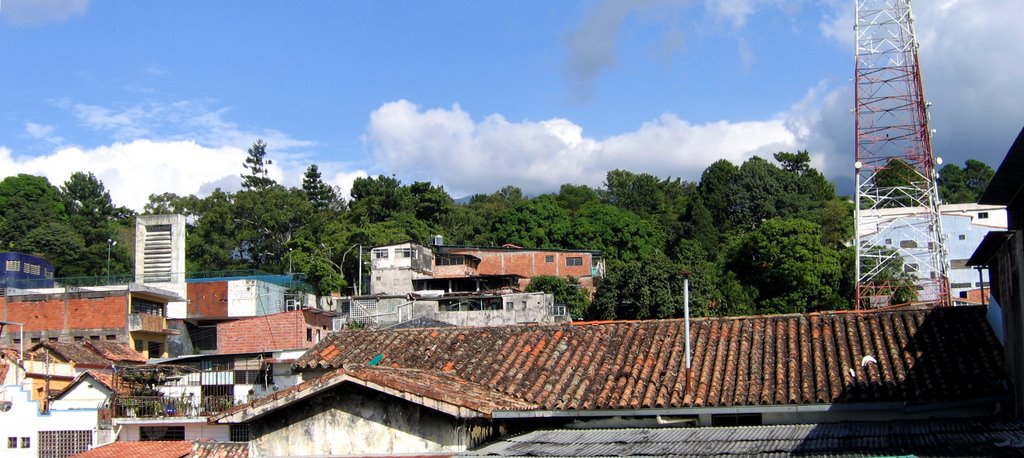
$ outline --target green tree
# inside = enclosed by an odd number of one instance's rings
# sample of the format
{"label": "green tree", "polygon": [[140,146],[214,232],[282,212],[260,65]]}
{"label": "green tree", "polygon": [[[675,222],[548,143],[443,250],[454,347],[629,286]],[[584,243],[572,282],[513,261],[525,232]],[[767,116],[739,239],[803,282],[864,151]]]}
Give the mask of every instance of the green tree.
{"label": "green tree", "polygon": [[[130,252],[127,241],[119,236],[119,228],[124,220],[123,216],[128,210],[116,207],[102,182],[93,173],[76,172],[60,187],[60,194],[68,215],[68,223],[81,235],[84,242],[84,250],[75,262],[67,262],[62,265],[59,273],[66,276],[84,276],[115,275],[130,272],[131,268]],[[110,257],[110,270],[107,272],[107,261],[108,252]]]}
{"label": "green tree", "polygon": [[579,284],[577,279],[571,277],[567,279],[559,277],[546,275],[540,275],[532,278],[526,289],[527,292],[543,292],[553,294],[555,304],[566,306],[571,316],[578,319],[584,316],[589,305],[590,300],[589,295]]}
{"label": "green tree", "polygon": [[582,208],[573,219],[573,223],[567,235],[565,246],[600,250],[607,258],[625,261],[647,258],[664,252],[667,239],[665,232],[660,225],[642,218],[631,212],[612,205],[600,203],[591,203]]}
{"label": "green tree", "polygon": [[505,209],[496,214],[492,222],[491,236],[501,244],[510,243],[516,245],[533,248],[563,248],[563,243],[570,228],[569,212],[559,206],[553,195],[543,195],[536,198],[521,202],[517,205]]}
{"label": "green tree", "polygon": [[408,188],[403,186],[397,178],[380,175],[375,178],[370,177],[354,179],[351,192],[350,213],[352,220],[358,224],[378,223],[383,222],[400,213],[406,212],[411,213],[414,209],[414,202]]}
{"label": "green tree", "polygon": [[656,253],[646,258],[624,262],[614,261],[610,263],[607,275],[600,281],[593,303],[588,312],[587,319],[644,319],[677,317],[683,315],[684,303],[682,269],[660,253]]}
{"label": "green tree", "polygon": [[756,230],[744,236],[733,250],[729,265],[730,270],[735,272],[740,282],[757,288],[757,309],[759,313],[800,313],[818,310],[829,310],[846,307],[849,303],[840,296],[842,273],[839,253],[823,244],[819,226],[812,222],[798,219],[772,219],[764,223]]}
{"label": "green tree", "polygon": [[986,164],[978,160],[968,159],[963,168],[953,164],[948,164],[942,167],[939,173],[938,184],[942,202],[951,204],[964,203],[974,203],[978,201],[994,174],[994,170]]}
{"label": "green tree", "polygon": [[559,205],[571,213],[577,211],[589,203],[599,202],[600,197],[597,191],[585,185],[562,184],[556,199]]}
{"label": "green tree", "polygon": [[407,187],[413,201],[413,210],[417,219],[432,224],[440,224],[448,218],[454,204],[452,199],[442,186],[434,186],[429,182],[415,182]]}
{"label": "green tree", "polygon": [[324,182],[320,172],[316,164],[311,164],[305,171],[302,183],[302,188],[306,195],[307,199],[316,211],[321,212],[327,210],[338,210],[342,207],[343,203],[334,188]]}
{"label": "green tree", "polygon": [[249,191],[256,191],[268,188],[277,183],[269,177],[266,166],[273,164],[271,160],[265,158],[267,144],[261,139],[257,139],[255,143],[249,148],[248,153],[243,165],[247,172],[241,175],[242,181],[242,189]]}
{"label": "green tree", "polygon": [[661,180],[654,176],[646,173],[639,174],[623,170],[616,169],[608,172],[606,177],[604,197],[605,202],[630,211],[642,217],[647,218],[664,214],[666,210],[666,199]]}
{"label": "green tree", "polygon": [[20,246],[22,241],[35,228],[47,226],[51,223],[67,223],[67,214],[59,190],[50,184],[46,178],[27,174],[19,174],[4,178],[0,183],[0,250],[11,250],[28,251],[27,247]]}
{"label": "green tree", "polygon": [[294,254],[289,252],[296,234],[315,212],[302,189],[290,188],[274,185],[260,190],[240,191],[234,195],[234,217],[237,222],[238,245],[237,250],[241,259],[249,263],[253,268],[274,272],[284,272],[293,267]]}

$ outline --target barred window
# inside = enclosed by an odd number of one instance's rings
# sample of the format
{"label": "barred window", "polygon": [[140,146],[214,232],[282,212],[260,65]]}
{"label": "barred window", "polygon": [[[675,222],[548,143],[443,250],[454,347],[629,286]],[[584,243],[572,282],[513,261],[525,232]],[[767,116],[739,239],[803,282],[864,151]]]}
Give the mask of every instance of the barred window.
{"label": "barred window", "polygon": [[5,264],[5,267],[7,271],[14,272],[19,271],[21,267],[20,265],[20,261],[16,260],[7,260]]}
{"label": "barred window", "polygon": [[230,427],[229,440],[232,442],[248,442],[251,436],[249,424],[231,424]]}
{"label": "barred window", "polygon": [[87,451],[92,446],[93,438],[91,430],[65,430],[61,431],[40,431],[38,441],[39,448],[38,457],[64,457],[73,455]]}

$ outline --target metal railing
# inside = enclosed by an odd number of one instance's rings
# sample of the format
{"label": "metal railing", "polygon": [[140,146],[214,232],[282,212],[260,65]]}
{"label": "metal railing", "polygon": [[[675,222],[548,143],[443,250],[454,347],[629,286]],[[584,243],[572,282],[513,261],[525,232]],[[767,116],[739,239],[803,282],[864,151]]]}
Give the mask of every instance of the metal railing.
{"label": "metal railing", "polygon": [[111,404],[112,416],[116,418],[149,418],[182,417],[193,418],[215,414],[229,409],[235,406],[236,402],[233,395],[205,396],[198,397],[190,395],[177,396],[119,396],[114,398]]}

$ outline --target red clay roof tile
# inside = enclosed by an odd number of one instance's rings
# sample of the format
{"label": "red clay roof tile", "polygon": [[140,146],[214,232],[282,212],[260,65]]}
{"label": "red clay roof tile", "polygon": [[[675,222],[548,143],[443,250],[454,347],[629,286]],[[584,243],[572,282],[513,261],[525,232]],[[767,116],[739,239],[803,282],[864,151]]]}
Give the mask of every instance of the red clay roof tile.
{"label": "red clay roof tile", "polygon": [[192,441],[118,441],[72,456],[78,458],[111,458],[134,457],[161,458],[180,458],[188,456],[192,449]]}
{"label": "red clay roof tile", "polygon": [[671,407],[807,404],[886,401],[920,402],[1005,395],[1001,348],[986,321],[984,307],[959,307],[942,309],[820,313],[816,314],[694,319],[691,325],[692,359],[690,387],[687,383],[684,328],[682,320],[582,323],[571,325],[345,331],[331,335],[294,363],[298,369],[356,367],[383,353],[382,367],[420,370],[494,388],[508,397],[549,409],[609,409]]}

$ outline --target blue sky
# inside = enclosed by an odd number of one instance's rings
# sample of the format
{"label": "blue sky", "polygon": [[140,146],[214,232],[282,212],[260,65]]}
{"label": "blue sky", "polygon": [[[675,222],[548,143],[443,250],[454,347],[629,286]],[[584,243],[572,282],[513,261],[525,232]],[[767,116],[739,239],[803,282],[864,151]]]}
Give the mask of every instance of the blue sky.
{"label": "blue sky", "polygon": [[[21,173],[42,174],[58,185],[75,171],[90,170],[102,179],[118,204],[140,209],[150,193],[206,194],[215,188],[237,189],[246,148],[257,138],[267,139],[274,178],[296,186],[308,164],[317,163],[327,181],[346,190],[355,177],[381,174],[442,184],[455,198],[515,184],[531,194],[555,191],[562,182],[601,186],[606,171],[617,168],[696,180],[707,165],[721,157],[739,163],[755,154],[767,157],[779,150],[809,149],[817,167],[849,192],[853,174],[853,2],[776,0],[680,1],[355,2],[2,0],[0,11],[0,177]],[[956,164],[975,157],[996,167],[1024,122],[1023,9],[1012,0],[950,0],[915,4],[925,91],[931,103],[936,155]]]}

